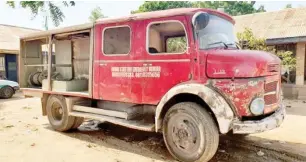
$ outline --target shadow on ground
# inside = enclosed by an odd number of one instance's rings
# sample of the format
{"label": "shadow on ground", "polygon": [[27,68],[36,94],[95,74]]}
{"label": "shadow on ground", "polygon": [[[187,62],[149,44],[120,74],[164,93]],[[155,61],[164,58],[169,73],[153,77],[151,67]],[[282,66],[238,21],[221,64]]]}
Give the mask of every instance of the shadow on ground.
{"label": "shadow on ground", "polygon": [[[91,122],[85,122],[78,130],[63,134],[76,139],[88,142],[87,147],[94,147],[101,146],[129,152],[152,158],[153,160],[170,161],[175,161],[168,152],[165,145],[161,134],[141,131],[131,129],[107,123],[101,123],[94,127],[92,120]],[[293,150],[292,152],[287,149],[294,148],[306,148],[305,144],[303,146],[291,143],[287,143],[285,148],[279,141],[265,140],[257,137],[253,137],[229,136],[222,135],[220,138],[220,144],[217,153],[211,161],[214,162],[246,162],[244,161],[253,162],[263,162],[270,161],[268,162],[291,161],[306,161],[306,157]],[[49,125],[46,129],[52,129]]]}

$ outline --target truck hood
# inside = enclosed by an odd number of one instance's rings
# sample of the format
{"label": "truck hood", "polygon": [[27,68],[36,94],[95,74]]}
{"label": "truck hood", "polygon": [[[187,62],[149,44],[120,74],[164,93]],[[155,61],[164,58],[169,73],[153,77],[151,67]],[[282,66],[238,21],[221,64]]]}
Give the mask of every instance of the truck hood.
{"label": "truck hood", "polygon": [[280,65],[281,61],[276,55],[269,53],[261,51],[243,50],[223,50],[217,49],[215,50],[211,50],[207,51],[208,53],[207,58],[206,75],[210,78],[245,78],[265,76],[280,74]]}

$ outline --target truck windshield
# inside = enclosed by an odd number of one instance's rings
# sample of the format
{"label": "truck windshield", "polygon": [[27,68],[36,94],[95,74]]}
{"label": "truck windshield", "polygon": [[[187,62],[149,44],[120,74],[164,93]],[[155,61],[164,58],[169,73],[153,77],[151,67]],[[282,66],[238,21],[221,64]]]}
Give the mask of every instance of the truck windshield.
{"label": "truck windshield", "polygon": [[210,15],[209,17],[209,21],[208,25],[204,28],[198,31],[199,47],[201,49],[207,49],[220,47],[229,48],[227,47],[236,48],[235,39],[233,28],[234,25],[230,22],[224,19],[214,15]]}

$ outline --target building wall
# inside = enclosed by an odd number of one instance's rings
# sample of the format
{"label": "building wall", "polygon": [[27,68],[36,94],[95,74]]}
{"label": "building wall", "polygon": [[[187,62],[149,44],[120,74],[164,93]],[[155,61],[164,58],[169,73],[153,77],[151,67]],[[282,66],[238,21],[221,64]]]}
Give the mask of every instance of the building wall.
{"label": "building wall", "polygon": [[283,82],[282,86],[283,94],[285,98],[302,99],[306,99],[306,87],[305,83],[306,73],[305,69],[306,65],[306,42],[299,42],[295,44],[296,53],[295,51],[296,63],[296,68],[295,83],[293,84],[284,84]]}
{"label": "building wall", "polygon": [[296,85],[304,85],[305,75],[305,53],[306,55],[305,48],[305,43],[303,42],[299,42],[298,44],[297,42],[296,49]]}

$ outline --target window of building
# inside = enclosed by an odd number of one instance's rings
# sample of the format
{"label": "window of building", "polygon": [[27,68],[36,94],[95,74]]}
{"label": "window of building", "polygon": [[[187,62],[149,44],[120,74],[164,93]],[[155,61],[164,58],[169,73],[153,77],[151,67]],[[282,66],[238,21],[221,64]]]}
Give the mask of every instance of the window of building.
{"label": "window of building", "polygon": [[125,26],[121,27],[119,27],[109,28],[105,29],[103,33],[103,53],[106,55],[112,55],[127,54],[130,52],[131,44],[131,31],[129,27]]}
{"label": "window of building", "polygon": [[5,58],[4,57],[0,57],[0,71],[5,71]]}
{"label": "window of building", "polygon": [[183,53],[185,52],[187,48],[187,44],[186,33],[183,24],[177,21],[173,21],[169,22],[164,22],[151,24],[148,29],[148,46],[147,48],[148,52],[152,54],[157,53]]}

